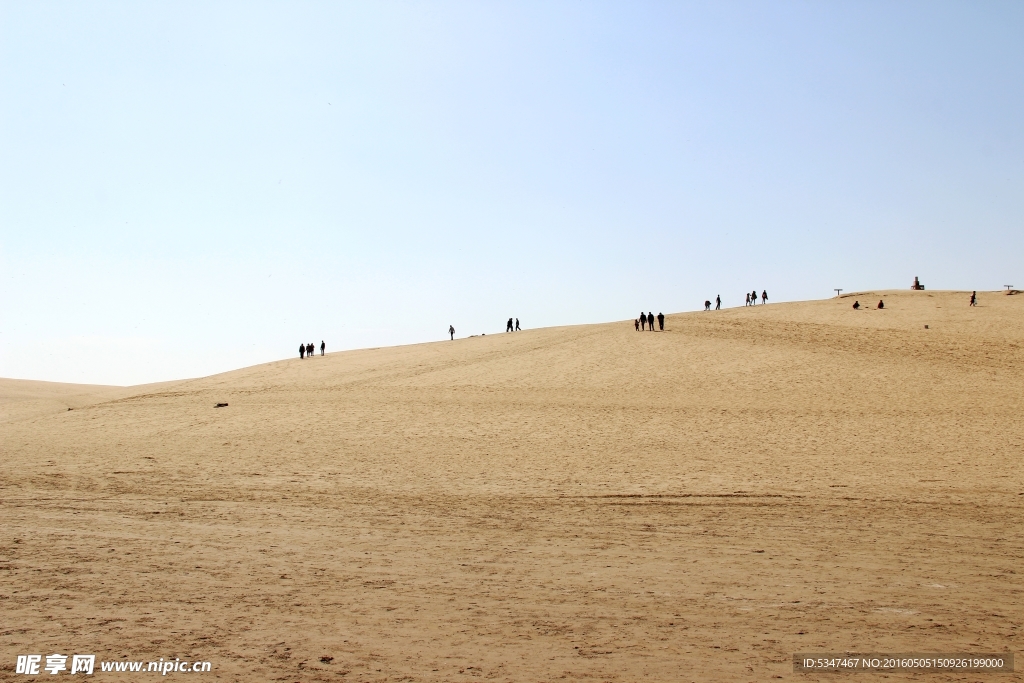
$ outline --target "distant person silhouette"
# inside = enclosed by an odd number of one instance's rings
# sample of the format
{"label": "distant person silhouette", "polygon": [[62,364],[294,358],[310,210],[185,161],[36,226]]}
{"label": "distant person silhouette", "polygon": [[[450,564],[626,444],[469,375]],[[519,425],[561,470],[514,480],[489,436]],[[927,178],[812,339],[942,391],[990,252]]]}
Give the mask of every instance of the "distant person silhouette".
{"label": "distant person silhouette", "polygon": [[657,317],[659,325],[659,329],[663,331],[664,329],[664,324],[665,316],[660,311]]}
{"label": "distant person silhouette", "polygon": [[745,295],[745,306],[749,306],[750,304],[750,295],[751,294],[747,293]]}
{"label": "distant person silhouette", "polygon": [[506,332],[512,332],[513,330],[513,319],[509,318],[507,322]]}
{"label": "distant person silhouette", "polygon": [[326,347],[324,342],[323,339],[320,346],[321,356],[324,356]]}
{"label": "distant person silhouette", "polygon": [[854,310],[858,310],[860,307],[859,301],[855,301],[855,302],[852,307]]}
{"label": "distant person silhouette", "polygon": [[704,303],[705,307],[704,311],[709,311],[710,309],[711,304],[710,300],[706,300]]}
{"label": "distant person silhouette", "polygon": [[716,305],[715,310],[720,310],[721,304],[721,299],[720,295],[716,295]]}
{"label": "distant person silhouette", "polygon": [[306,349],[305,344],[300,344],[299,350],[300,352],[300,359],[304,358],[305,353]]}
{"label": "distant person silhouette", "polygon": [[646,330],[646,313],[645,315],[642,311],[640,316],[641,317],[639,317],[641,330]]}
{"label": "distant person silhouette", "polygon": [[757,303],[758,296],[756,290],[754,290],[751,294],[751,301],[752,305],[756,305]]}
{"label": "distant person silhouette", "polygon": [[654,324],[655,320],[654,316],[652,312],[648,312],[647,319],[649,331],[654,331]]}
{"label": "distant person silhouette", "polygon": [[634,321],[635,325],[635,329],[636,331],[640,331],[640,323],[639,319],[635,319]]}
{"label": "distant person silhouette", "polygon": [[454,337],[455,329],[451,324],[449,330],[449,331],[451,338],[451,340],[454,340]]}
{"label": "distant person silhouette", "polygon": [[976,295],[976,291],[973,291],[971,296],[970,299],[970,306],[976,306],[977,299]]}
{"label": "distant person silhouette", "polygon": [[515,321],[515,331],[521,331],[521,330],[518,318],[516,318]]}
{"label": "distant person silhouette", "polygon": [[767,300],[767,295],[766,290],[763,290],[761,297],[762,297],[762,304],[766,304]]}
{"label": "distant person silhouette", "polygon": [[884,302],[883,300],[879,300],[877,307],[878,310],[884,309]]}

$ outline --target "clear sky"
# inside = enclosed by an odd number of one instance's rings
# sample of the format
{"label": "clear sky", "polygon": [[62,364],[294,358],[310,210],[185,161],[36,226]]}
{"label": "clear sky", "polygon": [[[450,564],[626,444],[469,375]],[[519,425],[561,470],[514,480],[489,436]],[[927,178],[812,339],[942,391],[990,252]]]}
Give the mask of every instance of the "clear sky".
{"label": "clear sky", "polygon": [[644,311],[696,310],[720,293],[726,306],[742,305],[744,291],[767,289],[772,301],[828,297],[834,289],[907,288],[916,274],[928,288],[993,290],[1024,283],[1024,8],[1021,2],[543,2],[162,2],[0,2],[0,376],[74,382],[129,384],[197,376],[294,355],[300,342],[325,340],[329,350],[441,340],[452,323],[460,335],[502,333],[507,317],[517,316],[525,328],[629,319]]}

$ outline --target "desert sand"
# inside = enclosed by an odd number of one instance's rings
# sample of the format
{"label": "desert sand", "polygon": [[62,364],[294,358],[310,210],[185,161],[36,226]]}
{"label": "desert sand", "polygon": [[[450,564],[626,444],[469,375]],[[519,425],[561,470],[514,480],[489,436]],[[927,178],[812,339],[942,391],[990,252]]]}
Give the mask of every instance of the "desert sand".
{"label": "desert sand", "polygon": [[[1020,652],[1024,614],[1024,297],[982,292],[978,308],[967,307],[969,292],[859,292],[826,300],[669,315],[664,332],[635,332],[632,321],[537,330],[286,360],[200,379],[133,389],[0,381],[0,623],[2,680],[28,680],[12,673],[16,653],[94,653],[99,660],[209,659],[213,672],[169,676],[242,681],[550,681],[691,681],[836,680],[836,675],[793,674],[794,652]],[[928,674],[928,680],[991,680],[979,674]],[[96,672],[96,680],[145,680],[154,677]]]}

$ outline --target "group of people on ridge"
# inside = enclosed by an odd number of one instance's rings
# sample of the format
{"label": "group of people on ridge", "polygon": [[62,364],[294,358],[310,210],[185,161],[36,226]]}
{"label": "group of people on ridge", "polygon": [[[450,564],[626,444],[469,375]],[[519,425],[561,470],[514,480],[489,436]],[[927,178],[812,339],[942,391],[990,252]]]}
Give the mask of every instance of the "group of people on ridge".
{"label": "group of people on ridge", "polygon": [[[300,344],[299,351],[300,355],[300,359],[306,357],[312,357],[315,352],[315,347],[313,343],[307,344]],[[322,340],[320,347],[321,356],[325,355],[325,350],[326,346],[324,341]]]}
{"label": "group of people on ridge", "polygon": [[513,318],[509,318],[507,322],[506,332],[521,331],[518,318],[514,318],[514,328],[513,325]]}
{"label": "group of people on ridge", "polygon": [[[758,295],[755,289],[752,292],[746,295],[746,306],[752,306],[757,304]],[[767,304],[767,294],[766,290],[763,290],[761,296],[762,304]]]}
{"label": "group of people on ridge", "polygon": [[[721,299],[720,295],[716,295],[716,303],[715,310],[720,310],[721,306]],[[705,303],[705,311],[711,310],[711,303],[708,299],[703,303]],[[749,302],[749,294],[748,297]]]}
{"label": "group of people on ridge", "polygon": [[[635,320],[635,328],[637,331],[646,330],[654,331],[655,317],[653,313],[649,312],[645,314],[641,311],[641,314],[639,318]],[[663,313],[659,312],[657,316],[657,321],[659,326],[659,330],[663,331],[665,317]]]}

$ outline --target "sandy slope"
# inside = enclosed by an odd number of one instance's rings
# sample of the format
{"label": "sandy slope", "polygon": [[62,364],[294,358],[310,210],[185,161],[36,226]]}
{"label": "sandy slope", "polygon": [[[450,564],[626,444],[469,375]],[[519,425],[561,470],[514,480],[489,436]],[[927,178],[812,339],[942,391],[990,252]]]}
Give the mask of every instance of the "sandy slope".
{"label": "sandy slope", "polygon": [[101,385],[67,384],[41,381],[0,378],[0,424],[66,411],[162,388],[168,388],[180,382],[176,381],[157,383],[132,387]]}
{"label": "sandy slope", "polygon": [[[245,680],[753,680],[792,679],[791,653],[803,651],[1021,651],[1024,584],[1024,297],[983,292],[980,307],[968,309],[966,293],[883,291],[820,301],[670,316],[664,333],[634,332],[632,322],[551,329],[289,360],[51,411],[19,410],[6,383],[0,477],[0,661],[10,679],[15,653],[91,652],[103,659],[211,659],[215,678]],[[851,311],[853,298],[872,306],[882,296],[887,309]],[[929,676],[929,680],[979,680],[979,675]]]}

